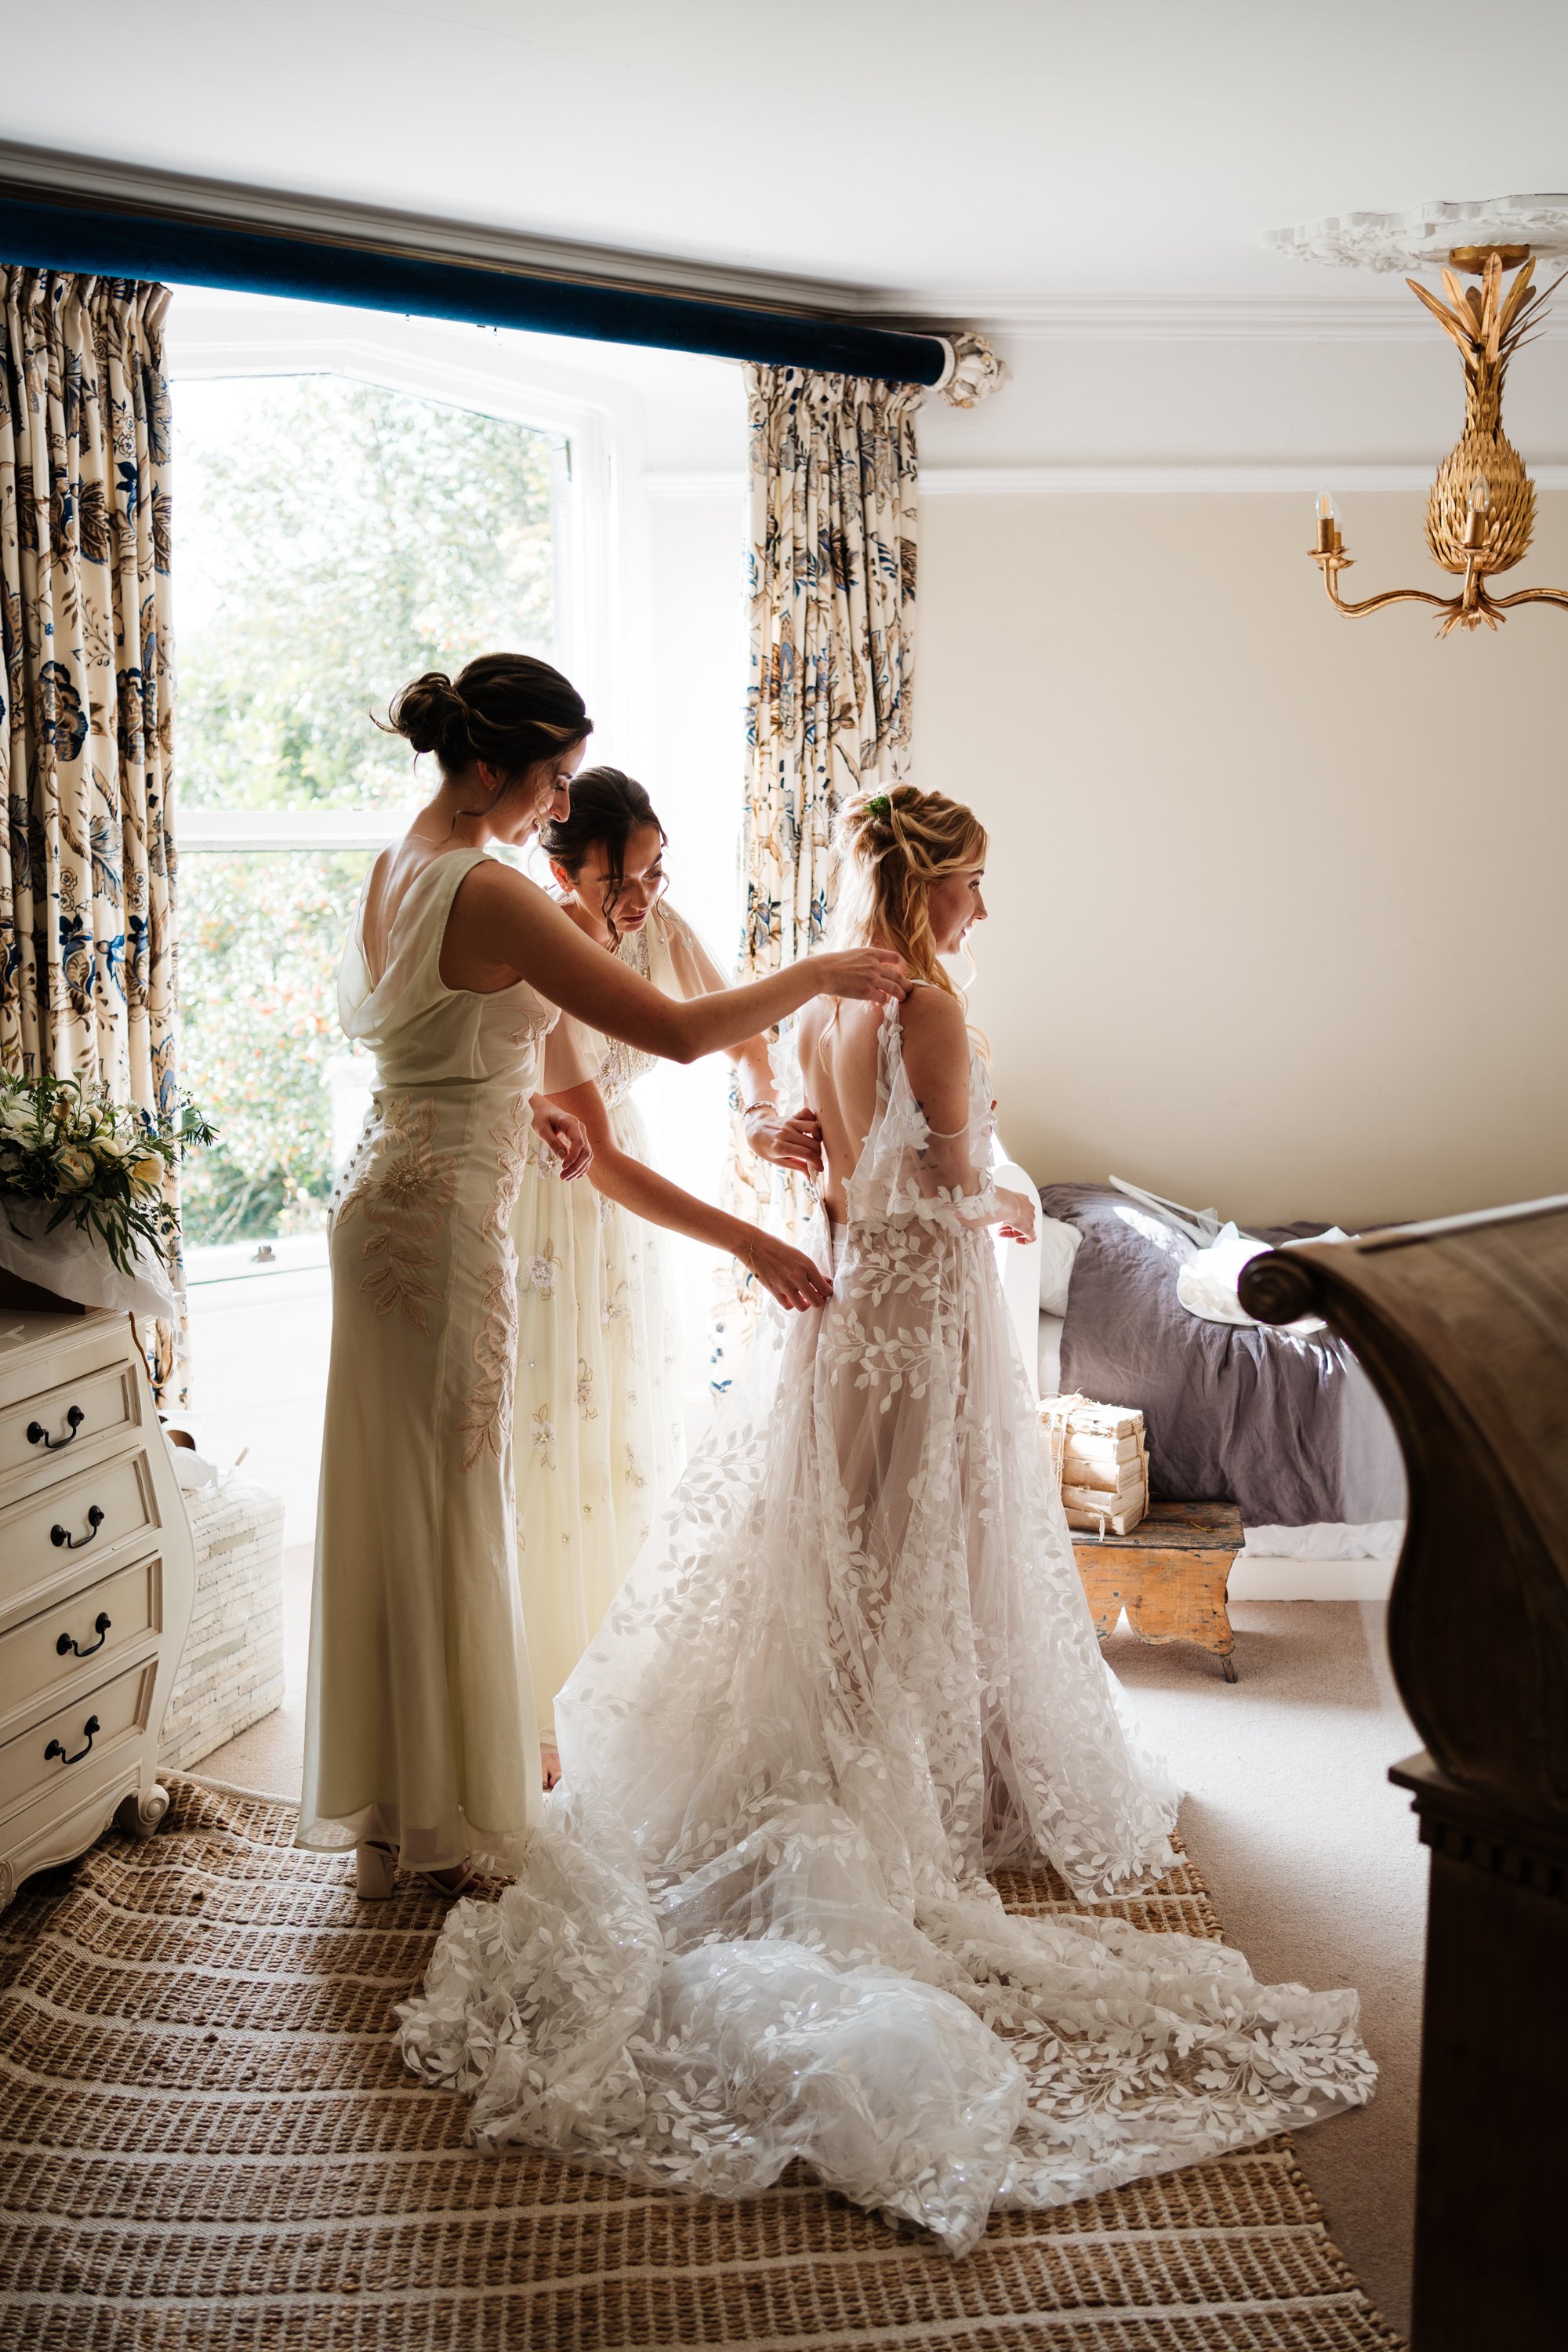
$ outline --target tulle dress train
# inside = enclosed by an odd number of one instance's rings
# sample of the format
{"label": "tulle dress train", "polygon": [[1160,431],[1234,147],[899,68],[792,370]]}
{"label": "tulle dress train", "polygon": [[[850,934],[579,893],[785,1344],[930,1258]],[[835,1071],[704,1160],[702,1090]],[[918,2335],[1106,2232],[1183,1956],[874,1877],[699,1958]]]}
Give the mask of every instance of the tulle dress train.
{"label": "tulle dress train", "polygon": [[966,1131],[933,1136],[908,1087],[896,1011],[884,1023],[878,1114],[851,1185],[832,1299],[819,1315],[765,1319],[715,1423],[555,1709],[563,1770],[515,1884],[498,1903],[458,1906],[399,2029],[406,2063],[426,2080],[469,2095],[480,2145],[518,2139],[640,2179],[730,2197],[762,2190],[795,2158],[863,2208],[921,2225],[954,2254],[973,2246],[992,2210],[1060,2203],[1248,2143],[1365,2100],[1374,2082],[1352,1992],[1261,1986],[1226,1945],[1135,1929],[1115,1916],[1012,1916],[986,1872],[1048,1860],[1085,1904],[1147,1888],[1168,1869],[1178,1792],[1138,1744],[1097,1645],[1008,1328],[990,1240],[990,1087],[976,1059]]}

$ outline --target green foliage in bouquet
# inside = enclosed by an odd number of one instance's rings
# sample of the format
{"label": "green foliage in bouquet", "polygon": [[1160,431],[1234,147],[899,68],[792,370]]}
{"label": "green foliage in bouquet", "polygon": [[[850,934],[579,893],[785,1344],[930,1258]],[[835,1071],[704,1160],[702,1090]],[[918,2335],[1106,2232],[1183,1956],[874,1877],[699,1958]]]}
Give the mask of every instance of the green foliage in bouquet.
{"label": "green foliage in bouquet", "polygon": [[183,1097],[176,1117],[154,1117],[136,1107],[116,1103],[102,1085],[49,1076],[28,1080],[0,1072],[0,1196],[58,1204],[45,1229],[51,1233],[68,1221],[99,1240],[120,1272],[131,1275],[138,1245],[145,1244],[167,1263],[177,1229],[176,1213],[165,1195],[169,1177],[188,1149],[213,1144],[216,1130]]}

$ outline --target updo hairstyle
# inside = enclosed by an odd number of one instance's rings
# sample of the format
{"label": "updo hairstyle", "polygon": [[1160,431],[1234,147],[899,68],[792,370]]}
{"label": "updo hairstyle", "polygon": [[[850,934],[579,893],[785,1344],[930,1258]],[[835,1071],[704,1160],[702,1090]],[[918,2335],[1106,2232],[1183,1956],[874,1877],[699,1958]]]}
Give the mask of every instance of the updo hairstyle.
{"label": "updo hairstyle", "polygon": [[550,664],[523,654],[496,653],[476,657],[453,679],[440,671],[426,672],[404,688],[392,701],[386,731],[405,737],[416,753],[434,752],[445,779],[452,779],[479,761],[501,770],[507,792],[534,766],[562,753],[592,732],[592,724],[578,691]]}
{"label": "updo hairstyle", "polygon": [[901,953],[914,976],[955,995],[959,993],[938,958],[930,920],[928,886],[952,873],[982,866],[986,855],[987,835],[971,809],[941,794],[904,784],[849,801],[840,812],[835,840],[837,886],[833,927],[836,940],[845,945],[887,943]]}
{"label": "updo hairstyle", "polygon": [[624,858],[632,831],[652,824],[663,844],[668,837],[642,783],[609,765],[580,770],[572,781],[570,814],[563,820],[548,822],[540,829],[539,843],[545,854],[576,879],[590,849],[598,845],[605,853],[605,887],[601,912],[614,940],[618,937],[612,911],[624,882]]}

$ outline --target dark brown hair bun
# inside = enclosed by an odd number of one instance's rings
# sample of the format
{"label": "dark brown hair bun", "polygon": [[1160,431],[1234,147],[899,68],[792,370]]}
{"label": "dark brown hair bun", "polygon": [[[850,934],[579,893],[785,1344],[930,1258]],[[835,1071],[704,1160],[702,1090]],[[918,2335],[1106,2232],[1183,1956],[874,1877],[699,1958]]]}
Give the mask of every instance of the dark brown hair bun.
{"label": "dark brown hair bun", "polygon": [[480,760],[513,777],[586,737],[593,729],[581,697],[563,675],[547,663],[522,654],[499,653],[479,656],[466,666],[455,681],[443,672],[426,672],[402,689],[391,703],[386,730],[407,740],[416,755],[434,751],[444,774],[451,777]]}

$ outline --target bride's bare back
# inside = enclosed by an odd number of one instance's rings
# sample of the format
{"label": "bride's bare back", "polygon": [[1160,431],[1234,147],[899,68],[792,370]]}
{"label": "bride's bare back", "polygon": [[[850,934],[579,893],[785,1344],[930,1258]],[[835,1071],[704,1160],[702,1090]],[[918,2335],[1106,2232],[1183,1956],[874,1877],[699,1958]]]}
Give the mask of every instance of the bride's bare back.
{"label": "bride's bare back", "polygon": [[[876,1113],[882,1011],[868,1003],[832,1004],[816,998],[801,1015],[799,1054],[806,1097],[821,1121],[825,1160],[821,1195],[829,1218],[837,1224],[847,1221],[847,1187],[859,1159]],[[969,1115],[969,1039],[961,1004],[955,997],[930,983],[916,983],[900,1009],[904,1065],[914,1095],[933,1131],[951,1137],[966,1128]]]}

